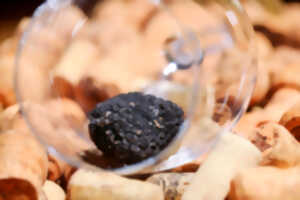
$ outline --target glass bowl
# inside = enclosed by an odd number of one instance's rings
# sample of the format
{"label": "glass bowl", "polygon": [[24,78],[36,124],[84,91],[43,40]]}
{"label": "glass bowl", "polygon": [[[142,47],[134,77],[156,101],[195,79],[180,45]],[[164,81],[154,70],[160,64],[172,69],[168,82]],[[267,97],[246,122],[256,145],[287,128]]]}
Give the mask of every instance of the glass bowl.
{"label": "glass bowl", "polygon": [[[48,0],[36,10],[32,19],[20,42],[16,61],[15,86],[18,100],[21,105],[23,114],[29,127],[36,136],[47,148],[50,153],[77,167],[85,167],[91,169],[109,170],[123,174],[149,173],[171,169],[196,160],[214,146],[219,136],[232,128],[247,108],[255,84],[256,68],[255,45],[253,41],[253,31],[244,10],[237,0],[224,1],[184,0]],[[107,155],[96,146],[90,135],[91,111],[118,95],[137,92],[171,101],[179,106],[184,112],[184,120],[172,138],[164,147],[153,147],[156,153],[136,162],[121,162],[112,155]],[[143,134],[135,136],[129,144],[130,149],[138,148],[142,152],[144,147],[134,142],[144,137],[143,127],[139,127]],[[117,139],[122,142],[124,138]],[[119,107],[113,112],[118,112]],[[162,127],[157,126],[157,131]],[[169,134],[165,131],[163,135]]]}

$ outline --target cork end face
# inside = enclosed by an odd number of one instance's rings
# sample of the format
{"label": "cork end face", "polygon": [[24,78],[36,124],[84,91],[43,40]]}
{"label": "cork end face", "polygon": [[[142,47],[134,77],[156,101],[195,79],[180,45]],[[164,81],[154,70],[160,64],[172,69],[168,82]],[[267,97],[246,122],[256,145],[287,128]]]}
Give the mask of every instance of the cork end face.
{"label": "cork end face", "polygon": [[0,200],[38,200],[38,195],[36,190],[33,185],[29,182],[25,180],[14,178],[8,178],[6,179],[1,179],[0,182]]}

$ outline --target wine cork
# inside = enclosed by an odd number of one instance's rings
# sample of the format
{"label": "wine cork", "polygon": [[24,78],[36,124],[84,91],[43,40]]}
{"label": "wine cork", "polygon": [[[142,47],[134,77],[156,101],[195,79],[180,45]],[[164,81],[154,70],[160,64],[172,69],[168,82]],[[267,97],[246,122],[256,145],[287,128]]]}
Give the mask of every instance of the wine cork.
{"label": "wine cork", "polygon": [[148,178],[146,181],[160,186],[162,187],[164,192],[165,200],[180,200],[186,188],[190,183],[194,175],[194,173],[159,173],[161,174],[156,174]]}
{"label": "wine cork", "polygon": [[231,185],[231,189],[228,198],[230,200],[245,200],[243,199],[252,200],[283,200],[281,199],[298,200],[300,197],[300,189],[299,191],[300,183],[300,167],[291,167],[293,168],[282,169],[274,167],[257,167],[250,169],[246,169],[238,173],[232,181]]}
{"label": "wine cork", "polygon": [[299,141],[300,141],[300,105],[300,101],[297,102],[297,103],[284,113],[282,117],[281,118],[279,123],[287,128],[295,138]]}
{"label": "wine cork", "polygon": [[216,200],[225,199],[226,196],[230,189],[230,182],[233,178],[240,170],[257,166],[261,159],[261,154],[259,150],[247,140],[239,136],[235,135],[231,133],[226,133],[220,137],[220,141],[210,153],[204,162],[200,167],[193,178],[190,185],[186,189],[185,193],[183,195],[182,200],[207,200],[205,199]]}
{"label": "wine cork", "polygon": [[131,200],[141,199],[146,200],[163,200],[164,198],[162,189],[158,186],[151,183],[128,179],[119,176],[111,173],[105,172],[94,172],[81,169],[74,173],[70,180],[68,187],[68,199],[73,200],[84,200],[88,199],[93,200],[103,199],[108,200],[124,200],[122,199]]}
{"label": "wine cork", "polygon": [[34,137],[27,132],[23,132],[11,130],[11,131],[0,132],[0,198],[9,199],[17,199],[22,198],[31,200],[35,200],[39,199],[43,184],[46,180],[48,165],[47,155],[45,149],[38,143]]}
{"label": "wine cork", "polygon": [[66,196],[66,195],[63,189],[58,185],[54,182],[48,180],[44,183],[43,187],[43,191],[45,194],[47,198],[47,200],[65,200]]}

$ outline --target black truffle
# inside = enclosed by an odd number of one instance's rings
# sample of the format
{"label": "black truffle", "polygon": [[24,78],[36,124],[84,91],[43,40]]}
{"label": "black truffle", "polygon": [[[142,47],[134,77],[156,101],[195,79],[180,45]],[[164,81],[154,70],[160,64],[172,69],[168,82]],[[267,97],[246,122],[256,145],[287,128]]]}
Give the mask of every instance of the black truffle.
{"label": "black truffle", "polygon": [[180,107],[170,101],[165,100],[151,95],[145,95],[141,93],[135,92],[134,93],[122,94],[101,103],[97,104],[96,108],[89,114],[90,123],[89,124],[89,132],[91,138],[99,149],[103,152],[105,156],[111,156],[125,164],[130,164],[140,161],[157,154],[167,146],[178,133],[180,126],[183,122],[183,117],[184,113]]}

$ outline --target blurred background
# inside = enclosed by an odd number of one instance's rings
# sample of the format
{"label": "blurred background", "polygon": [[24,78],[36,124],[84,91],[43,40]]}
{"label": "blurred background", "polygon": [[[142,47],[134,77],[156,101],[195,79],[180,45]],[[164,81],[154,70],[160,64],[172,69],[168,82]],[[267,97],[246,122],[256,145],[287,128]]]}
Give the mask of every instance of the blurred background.
{"label": "blurred background", "polygon": [[[251,22],[256,32],[257,50],[260,63],[257,86],[251,101],[251,106],[263,106],[268,100],[271,95],[283,84],[298,88],[298,77],[295,77],[299,69],[300,41],[300,1],[290,0],[240,0],[249,16]],[[0,81],[0,103],[1,107],[5,108],[16,103],[15,96],[12,85],[12,77],[14,58],[17,45],[20,38],[33,12],[44,0],[12,0],[1,2],[0,7],[0,73],[2,77]],[[283,72],[289,71],[291,73],[280,73]],[[208,0],[196,0],[199,1],[210,1]],[[137,10],[133,9],[133,13]],[[118,12],[116,9],[114,12]],[[156,34],[160,34],[158,31]]]}
{"label": "blurred background", "polygon": [[[35,9],[42,3],[46,0],[11,0],[9,1],[2,1],[0,7],[0,41],[2,41],[13,33],[17,25],[21,18],[26,17],[30,17]],[[300,0],[240,0],[244,5],[250,3],[254,2],[260,4],[264,8],[266,12],[270,12],[274,14],[279,14],[284,8],[284,4],[295,4],[300,3]],[[256,27],[259,31],[263,31],[267,34],[267,30],[262,30],[262,27]],[[250,16],[255,15],[251,9]],[[279,39],[283,39],[279,35]],[[246,8],[247,10],[247,5]],[[300,9],[299,12],[300,14]]]}
{"label": "blurred background", "polygon": [[10,36],[13,32],[20,19],[24,17],[28,17],[32,15],[32,13],[37,6],[41,4],[45,0],[11,0],[9,1],[2,1],[0,7],[0,41],[1,41]]}

